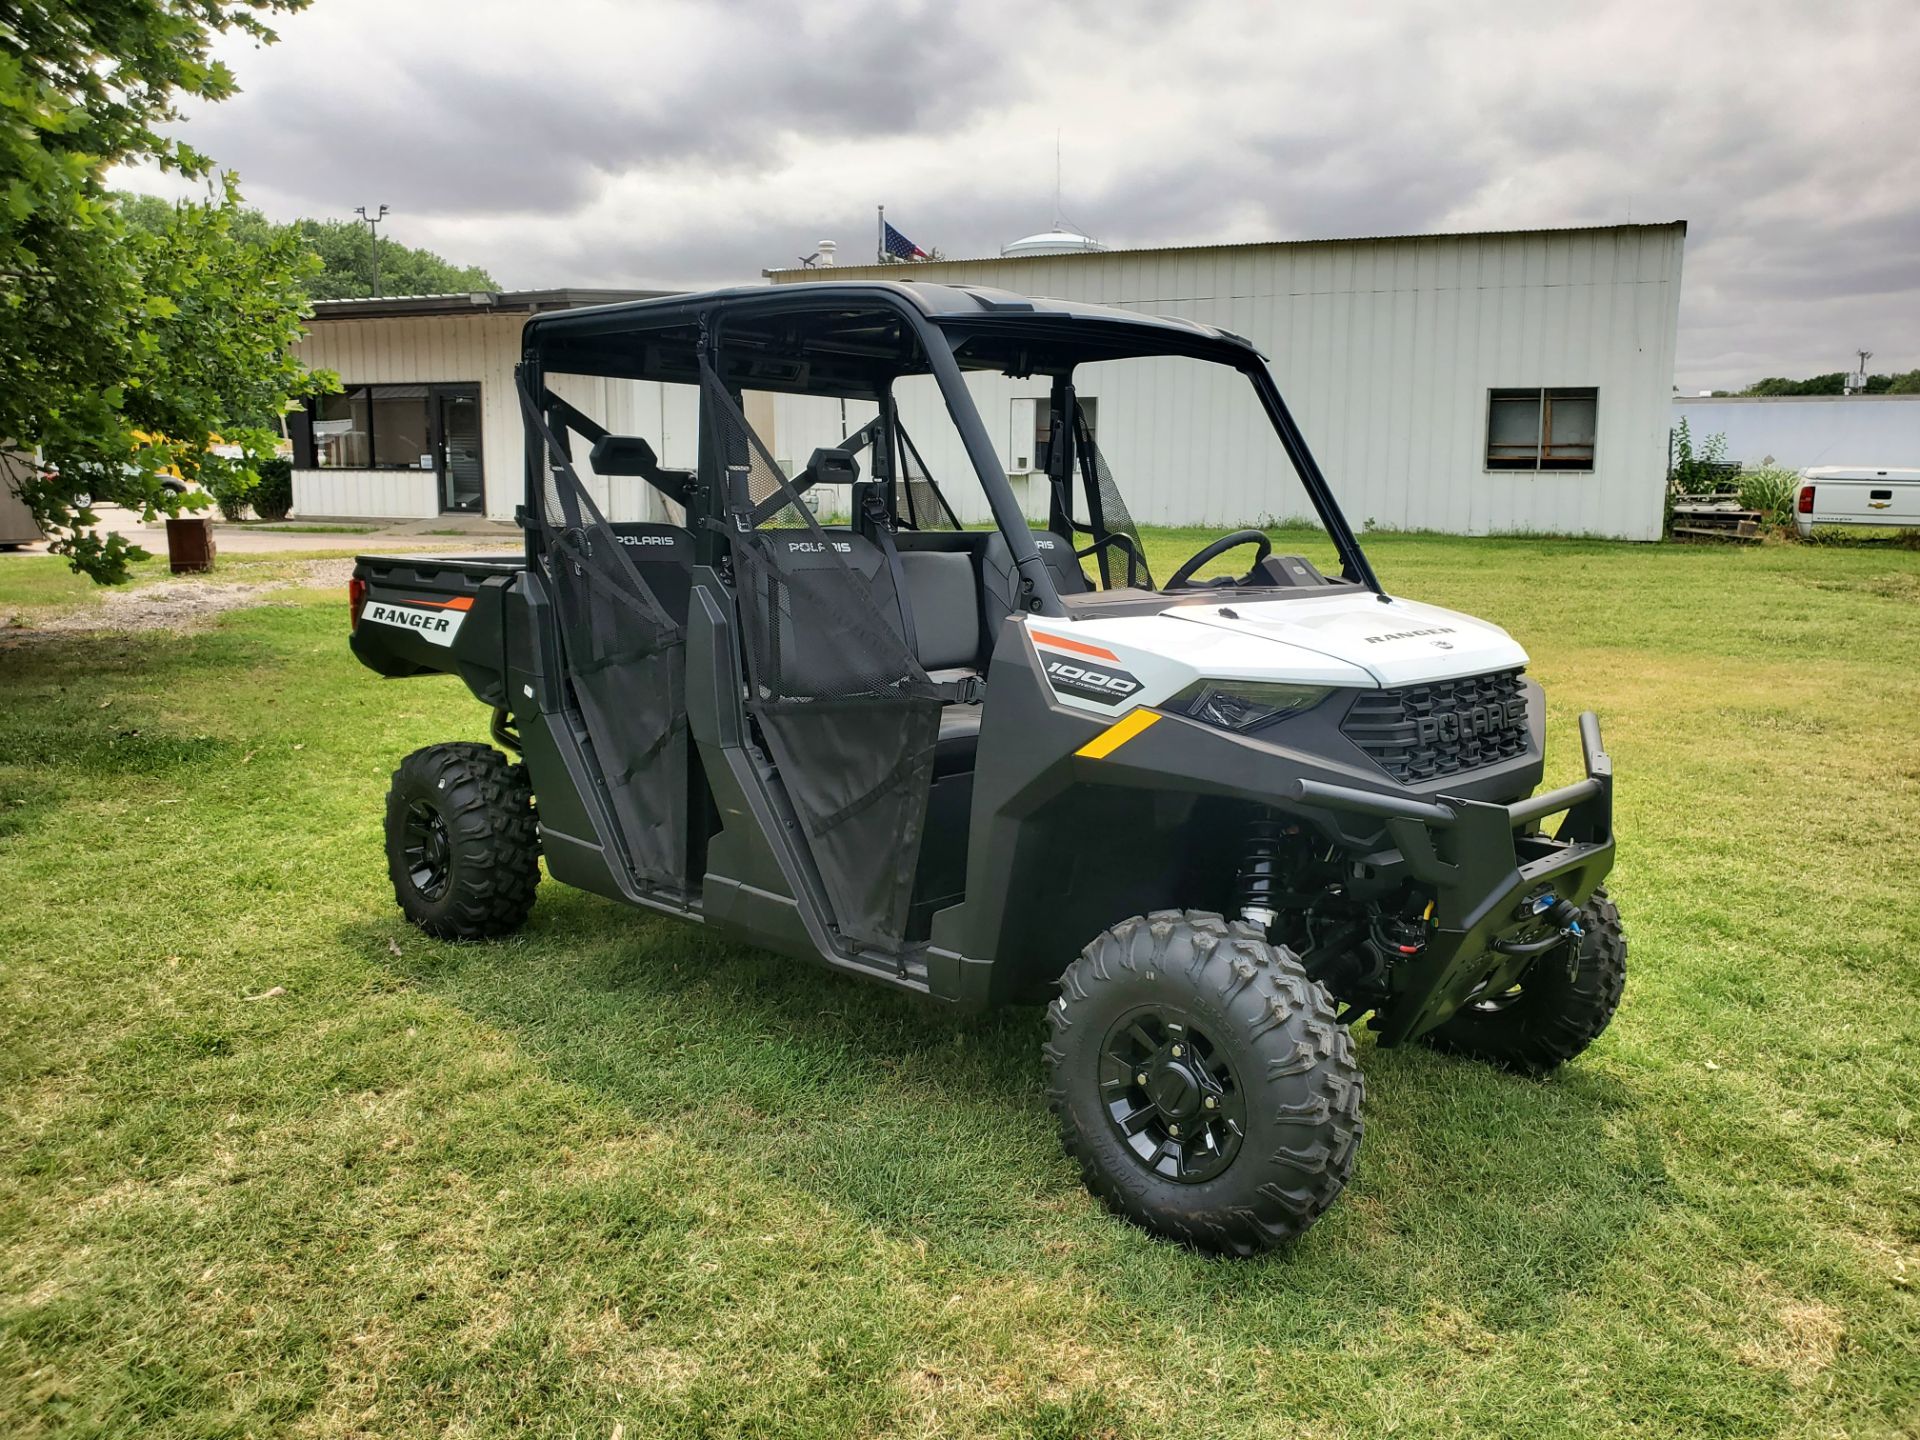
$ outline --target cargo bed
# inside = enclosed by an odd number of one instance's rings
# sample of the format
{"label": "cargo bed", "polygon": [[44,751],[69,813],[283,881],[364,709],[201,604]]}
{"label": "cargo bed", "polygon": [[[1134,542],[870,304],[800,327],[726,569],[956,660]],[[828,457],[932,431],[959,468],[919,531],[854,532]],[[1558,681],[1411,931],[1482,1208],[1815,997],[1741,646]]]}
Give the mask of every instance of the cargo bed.
{"label": "cargo bed", "polygon": [[350,585],[353,629],[350,644],[357,659],[381,675],[397,677],[439,672],[459,674],[480,698],[496,706],[505,703],[504,596],[525,571],[524,557],[510,554],[476,555],[358,555]]}

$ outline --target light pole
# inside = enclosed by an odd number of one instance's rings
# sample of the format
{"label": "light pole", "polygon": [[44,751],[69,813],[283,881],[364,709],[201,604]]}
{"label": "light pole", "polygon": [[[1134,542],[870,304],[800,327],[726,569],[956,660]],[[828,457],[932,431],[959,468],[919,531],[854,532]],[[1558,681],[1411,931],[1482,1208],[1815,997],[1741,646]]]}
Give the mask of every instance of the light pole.
{"label": "light pole", "polygon": [[370,234],[372,257],[372,294],[377,299],[381,293],[380,289],[377,242],[377,226],[389,212],[389,207],[383,203],[377,207],[377,213],[370,215],[364,206],[356,207],[356,213],[368,226]]}

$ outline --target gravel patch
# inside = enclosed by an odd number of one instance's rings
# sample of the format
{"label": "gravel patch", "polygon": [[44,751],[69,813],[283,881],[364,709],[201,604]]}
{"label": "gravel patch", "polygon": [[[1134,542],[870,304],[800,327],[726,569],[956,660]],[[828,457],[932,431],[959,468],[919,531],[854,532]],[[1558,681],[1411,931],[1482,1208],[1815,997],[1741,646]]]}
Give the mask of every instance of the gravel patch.
{"label": "gravel patch", "polygon": [[232,582],[189,578],[162,581],[132,588],[107,590],[100,598],[100,605],[36,618],[26,625],[10,624],[0,631],[0,645],[29,641],[37,636],[97,632],[149,633],[154,632],[187,633],[206,628],[217,616],[236,609],[271,603],[263,597],[291,586],[345,590],[355,562],[349,558],[306,561],[297,576],[269,580]]}

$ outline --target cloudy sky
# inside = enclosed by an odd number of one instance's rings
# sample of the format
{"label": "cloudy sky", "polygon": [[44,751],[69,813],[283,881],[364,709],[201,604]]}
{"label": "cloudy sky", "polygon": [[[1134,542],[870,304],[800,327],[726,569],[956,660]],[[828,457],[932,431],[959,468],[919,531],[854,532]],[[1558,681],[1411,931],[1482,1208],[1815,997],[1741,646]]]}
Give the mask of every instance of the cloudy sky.
{"label": "cloudy sky", "polygon": [[350,215],[356,205],[390,204],[389,237],[487,267],[505,286],[738,283],[837,238],[845,259],[865,258],[878,202],[913,240],[953,256],[982,255],[1053,220],[1055,132],[1065,158],[1064,215],[1112,246],[1688,220],[1678,382],[1685,390],[1848,368],[1856,346],[1875,350],[1874,370],[1920,367],[1920,6],[1917,0],[1518,2],[1467,0],[1347,5],[1010,0],[818,0],[803,6],[740,0],[314,0],[271,48],[226,47],[244,93],[185,121],[193,143],[241,175],[249,200],[277,218]]}

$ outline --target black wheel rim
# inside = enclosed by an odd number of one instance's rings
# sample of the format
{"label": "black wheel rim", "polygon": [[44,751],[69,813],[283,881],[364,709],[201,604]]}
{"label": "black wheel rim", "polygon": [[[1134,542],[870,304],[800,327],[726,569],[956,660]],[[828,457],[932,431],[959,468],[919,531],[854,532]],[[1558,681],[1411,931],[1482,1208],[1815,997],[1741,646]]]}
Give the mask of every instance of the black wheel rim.
{"label": "black wheel rim", "polygon": [[1142,1007],[1120,1017],[1108,1032],[1101,1049],[1099,1084],[1110,1126],[1138,1164],[1160,1178],[1181,1183],[1201,1183],[1222,1173],[1237,1156],[1246,1132],[1245,1096],[1224,1051],[1182,1011],[1166,1007]]}
{"label": "black wheel rim", "polygon": [[435,807],[425,800],[416,800],[409,805],[403,836],[403,848],[410,881],[417,892],[427,901],[437,901],[445,895],[451,883],[451,846],[445,821]]}

